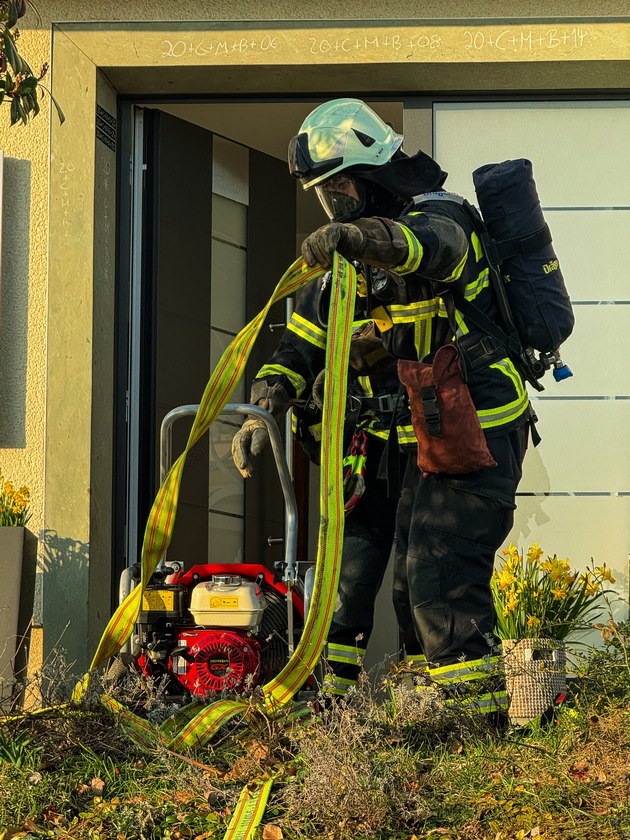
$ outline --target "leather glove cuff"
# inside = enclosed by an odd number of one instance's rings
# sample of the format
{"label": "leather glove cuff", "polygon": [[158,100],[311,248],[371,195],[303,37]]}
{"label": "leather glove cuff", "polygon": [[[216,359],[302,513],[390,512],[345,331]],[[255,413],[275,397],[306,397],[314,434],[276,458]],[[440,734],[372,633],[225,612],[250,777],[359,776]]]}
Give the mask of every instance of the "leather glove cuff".
{"label": "leather glove cuff", "polygon": [[381,217],[370,217],[356,220],[354,224],[361,232],[363,239],[361,255],[356,258],[371,265],[383,268],[394,268],[404,264],[409,256],[409,243],[401,227],[397,222]]}
{"label": "leather glove cuff", "polygon": [[254,382],[251,389],[250,398],[250,403],[254,405],[258,405],[269,412],[277,420],[283,418],[287,412],[292,402],[292,398],[282,384],[276,383],[270,386],[265,379],[261,379]]}
{"label": "leather glove cuff", "polygon": [[380,337],[376,335],[374,324],[370,323],[359,328],[353,335],[351,340],[349,358],[349,365],[361,375],[377,372],[391,362],[392,358],[387,352]]}
{"label": "leather glove cuff", "polygon": [[312,266],[318,263],[325,268],[331,268],[333,252],[337,251],[350,261],[358,260],[381,268],[392,268],[403,264],[407,261],[409,253],[409,243],[400,225],[389,219],[379,217],[359,218],[354,223],[333,223],[323,226],[308,236],[302,244],[302,254],[307,264]]}

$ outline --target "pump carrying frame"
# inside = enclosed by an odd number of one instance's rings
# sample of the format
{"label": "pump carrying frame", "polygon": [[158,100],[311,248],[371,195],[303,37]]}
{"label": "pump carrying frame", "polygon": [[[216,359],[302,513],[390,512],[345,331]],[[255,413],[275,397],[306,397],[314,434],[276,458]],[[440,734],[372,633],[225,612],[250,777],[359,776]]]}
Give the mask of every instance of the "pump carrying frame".
{"label": "pump carrying frame", "polygon": [[[271,414],[259,406],[237,403],[229,403],[224,406],[220,416],[227,415],[256,416],[265,423],[270,439],[271,447],[285,503],[284,552],[284,561],[281,565],[282,571],[282,580],[286,584],[288,652],[291,656],[294,649],[294,624],[292,590],[298,577],[297,546],[298,513],[295,493],[283,446],[283,442],[277,422]],[[174,408],[166,414],[162,421],[160,429],[160,484],[164,481],[172,465],[172,432],[174,424],[181,419],[196,416],[200,408],[199,404],[188,404]],[[134,586],[134,578],[137,574],[138,564],[132,563],[121,574],[119,586],[119,606],[127,598]],[[163,570],[166,564],[166,549],[156,565],[156,571]],[[305,614],[311,597],[306,591],[308,584],[305,580]],[[128,639],[121,650],[131,652],[131,639]],[[181,571],[180,565],[176,563],[174,568],[171,563],[172,571]],[[308,580],[312,581],[312,576],[308,575]]]}

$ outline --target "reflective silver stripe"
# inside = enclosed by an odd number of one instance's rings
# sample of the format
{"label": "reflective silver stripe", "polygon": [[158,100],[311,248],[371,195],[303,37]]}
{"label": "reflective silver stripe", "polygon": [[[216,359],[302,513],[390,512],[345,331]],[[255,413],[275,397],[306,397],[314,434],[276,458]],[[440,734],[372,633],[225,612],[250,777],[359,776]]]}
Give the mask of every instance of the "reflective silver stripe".
{"label": "reflective silver stripe", "polygon": [[406,426],[402,427],[399,427],[397,437],[399,444],[417,444],[417,440],[412,426]]}
{"label": "reflective silver stripe", "polygon": [[491,368],[499,370],[512,381],[518,397],[508,404],[491,409],[479,409],[477,412],[482,428],[489,428],[506,423],[522,415],[529,405],[529,397],[521,378],[517,372],[512,361],[506,358],[489,366]]}
{"label": "reflective silver stripe", "polygon": [[345,679],[328,674],[325,674],[323,688],[324,692],[343,696],[348,693],[349,690],[356,685],[356,680]]}
{"label": "reflective silver stripe", "polygon": [[480,273],[476,279],[466,285],[464,292],[465,299],[472,302],[482,291],[490,285],[489,269],[485,267]]}
{"label": "reflective silver stripe", "polygon": [[481,242],[477,234],[473,231],[471,237],[471,241],[475,253],[476,261],[479,262],[484,256],[484,254]]}
{"label": "reflective silver stripe", "polygon": [[281,375],[286,377],[296,390],[298,397],[303,392],[306,383],[305,379],[294,371],[282,365],[264,365],[257,373],[255,380],[263,379],[269,376],[277,375]]}
{"label": "reflective silver stripe", "polygon": [[[399,444],[415,444],[418,443],[411,425],[397,426],[397,439]],[[389,438],[389,430],[375,429],[371,425],[367,428],[370,434],[381,439],[386,440]]]}
{"label": "reflective silver stripe", "polygon": [[469,250],[467,246],[465,253],[459,263],[455,266],[449,277],[441,278],[440,282],[448,283],[456,281],[461,275],[467,262]]}
{"label": "reflective silver stripe", "polygon": [[357,645],[349,645],[335,644],[333,643],[328,645],[328,650],[334,650],[350,652],[357,652],[361,654],[365,655],[367,649],[358,647]]}
{"label": "reflective silver stripe", "polygon": [[373,389],[371,384],[370,377],[366,375],[357,377],[357,382],[363,394],[367,396],[373,396]]}
{"label": "reflective silver stripe", "polygon": [[485,429],[494,427],[508,422],[521,416],[529,406],[529,398],[525,396],[514,403],[499,408],[495,410],[478,411],[481,426]]}
{"label": "reflective silver stripe", "polygon": [[432,317],[443,303],[439,297],[436,297],[425,301],[419,301],[408,304],[392,304],[388,306],[388,311],[394,323],[409,323],[413,321],[418,317]]}
{"label": "reflective silver stripe", "polygon": [[433,318],[422,318],[417,320],[414,326],[413,346],[415,347],[417,359],[423,359],[431,352],[431,335],[433,331]]}
{"label": "reflective silver stripe", "polygon": [[501,660],[497,657],[490,657],[487,659],[481,659],[463,663],[459,663],[430,669],[430,676],[438,682],[443,683],[450,683],[482,678],[495,673],[499,673],[501,669]]}
{"label": "reflective silver stripe", "polygon": [[423,249],[421,243],[411,230],[402,224],[398,223],[407,241],[409,248],[408,256],[406,261],[394,269],[399,273],[403,274],[412,273],[419,268],[423,254]]}
{"label": "reflective silver stripe", "polygon": [[360,665],[361,662],[366,653],[366,649],[337,645],[329,645],[327,657],[329,661],[356,665]]}
{"label": "reflective silver stripe", "polygon": [[286,328],[296,333],[300,337],[312,344],[322,349],[326,348],[326,332],[310,322],[294,311]]}
{"label": "reflective silver stripe", "polygon": [[447,705],[453,705],[458,704],[472,711],[480,711],[486,713],[496,711],[507,710],[509,704],[508,701],[507,692],[502,691],[498,691],[490,694],[485,694],[473,699],[465,699],[451,698],[446,701]]}
{"label": "reflective silver stripe", "polygon": [[404,661],[410,664],[421,667],[428,667],[428,662],[425,655],[423,654],[412,655],[406,654]]}

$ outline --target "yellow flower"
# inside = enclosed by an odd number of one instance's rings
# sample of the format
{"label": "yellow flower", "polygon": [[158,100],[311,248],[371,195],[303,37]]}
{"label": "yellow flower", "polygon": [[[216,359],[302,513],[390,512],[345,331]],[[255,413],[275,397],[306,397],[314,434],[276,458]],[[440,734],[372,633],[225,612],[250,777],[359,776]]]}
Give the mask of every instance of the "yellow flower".
{"label": "yellow flower", "polygon": [[578,586],[585,591],[586,594],[590,597],[597,595],[601,589],[601,582],[588,571],[580,575],[578,581]]}
{"label": "yellow flower", "polygon": [[528,550],[527,555],[528,559],[532,562],[538,562],[544,553],[536,541]]}
{"label": "yellow flower", "polygon": [[599,575],[602,579],[614,584],[616,582],[612,575],[611,569],[607,568],[605,562],[603,565],[594,569],[595,573]]}
{"label": "yellow flower", "polygon": [[23,486],[17,489],[12,481],[6,480],[0,472],[0,525],[5,526],[20,526],[25,524],[30,518],[28,507],[30,496],[30,492],[27,486]]}
{"label": "yellow flower", "polygon": [[506,608],[510,611],[514,611],[518,605],[518,598],[515,593],[510,593],[506,601]]}
{"label": "yellow flower", "polygon": [[519,553],[517,548],[512,544],[510,544],[508,549],[502,552],[503,555],[509,558],[508,562],[512,561],[512,564],[517,564],[522,561],[522,557]]}
{"label": "yellow flower", "polygon": [[552,581],[562,583],[571,583],[575,580],[575,576],[570,574],[570,568],[568,560],[559,560],[555,554],[554,556],[541,563],[541,569],[546,572]]}
{"label": "yellow flower", "polygon": [[[525,561],[512,543],[503,553],[504,559],[493,575],[493,589],[498,620],[498,633],[503,638],[511,638],[515,628],[524,637],[547,635],[554,638],[563,638],[574,629],[579,629],[581,623],[593,607],[593,601],[602,592],[604,580],[613,580],[610,569],[604,564],[593,571],[592,566],[584,573],[573,572],[568,558],[561,559],[556,554],[545,556],[537,542],[527,548]],[[555,619],[558,614],[570,613],[564,624]],[[567,601],[566,605],[558,605],[556,601]]]}
{"label": "yellow flower", "polygon": [[516,582],[516,577],[507,569],[505,568],[496,574],[496,579],[499,585],[499,588],[502,590]]}

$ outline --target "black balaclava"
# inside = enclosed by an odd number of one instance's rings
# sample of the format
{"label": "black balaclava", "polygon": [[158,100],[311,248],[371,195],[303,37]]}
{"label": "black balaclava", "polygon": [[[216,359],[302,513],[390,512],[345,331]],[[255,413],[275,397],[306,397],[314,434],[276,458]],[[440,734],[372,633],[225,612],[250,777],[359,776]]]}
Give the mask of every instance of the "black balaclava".
{"label": "black balaclava", "polygon": [[444,172],[435,160],[421,150],[410,158],[400,149],[394,155],[391,161],[383,166],[363,169],[358,167],[348,170],[348,174],[360,179],[365,190],[365,206],[360,215],[368,216],[382,215],[393,219],[402,212],[414,196],[441,189],[449,173]]}

